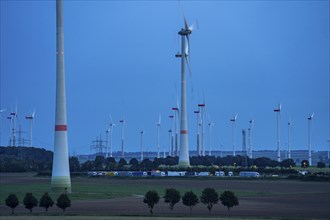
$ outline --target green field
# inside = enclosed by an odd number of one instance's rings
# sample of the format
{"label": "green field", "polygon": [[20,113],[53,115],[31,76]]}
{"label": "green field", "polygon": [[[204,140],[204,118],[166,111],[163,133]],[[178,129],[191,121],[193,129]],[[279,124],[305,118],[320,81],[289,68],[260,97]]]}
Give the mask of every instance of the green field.
{"label": "green field", "polygon": [[[124,177],[97,178],[77,177],[72,177],[72,191],[69,195],[73,205],[69,208],[64,216],[59,208],[55,206],[46,214],[44,209],[38,207],[33,210],[32,218],[22,203],[25,194],[30,191],[38,200],[44,192],[49,192],[50,182],[50,177],[43,177],[37,176],[33,173],[0,173],[0,220],[11,219],[56,219],[80,219],[84,220],[95,219],[121,219],[125,220],[138,219],[197,219],[268,219],[328,219],[330,202],[329,200],[330,194],[329,182],[290,180],[279,178],[247,178],[187,177],[144,178]],[[228,210],[218,203],[211,216],[204,205],[200,203],[194,208],[192,218],[188,218],[190,209],[180,202],[174,211],[169,210],[168,205],[164,203],[162,198],[156,208],[154,217],[149,217],[147,207],[143,202],[143,195],[150,190],[156,190],[161,198],[164,194],[165,189],[172,187],[178,189],[182,195],[186,192],[192,190],[199,196],[204,188],[208,187],[215,188],[217,192],[221,193],[225,190],[231,190],[239,197],[240,205],[234,208],[233,217],[227,218]],[[19,197],[20,205],[15,211],[15,216],[10,216],[10,209],[4,205],[4,200],[12,192]],[[57,194],[50,193],[51,197],[56,200]],[[305,202],[307,197],[309,202]]]}

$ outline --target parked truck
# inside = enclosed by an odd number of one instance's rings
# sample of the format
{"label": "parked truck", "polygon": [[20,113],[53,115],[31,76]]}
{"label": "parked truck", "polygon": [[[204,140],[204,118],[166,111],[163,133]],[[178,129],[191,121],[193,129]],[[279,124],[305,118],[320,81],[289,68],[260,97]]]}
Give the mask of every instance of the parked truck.
{"label": "parked truck", "polygon": [[239,174],[240,177],[258,177],[261,175],[257,172],[251,171],[241,171]]}

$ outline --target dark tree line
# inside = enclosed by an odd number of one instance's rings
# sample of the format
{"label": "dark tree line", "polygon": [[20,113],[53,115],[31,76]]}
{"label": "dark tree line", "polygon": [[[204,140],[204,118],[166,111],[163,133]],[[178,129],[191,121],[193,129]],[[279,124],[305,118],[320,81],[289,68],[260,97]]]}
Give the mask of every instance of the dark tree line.
{"label": "dark tree line", "polygon": [[[155,158],[151,161],[148,157],[142,161],[139,161],[135,158],[133,158],[128,161],[122,158],[117,162],[113,157],[107,158],[102,157],[104,156],[96,156],[95,160],[89,160],[81,164],[76,157],[70,157],[70,170],[75,172],[84,171],[114,171],[118,170],[141,171],[148,171],[152,170],[159,169],[166,171],[176,169],[170,166],[178,165],[178,157]],[[212,166],[215,172],[216,166],[220,167],[225,166],[232,166],[236,167],[245,168],[244,164],[247,160],[247,167],[255,166],[261,169],[268,167],[272,168],[276,167],[289,168],[295,166],[294,160],[290,159],[283,160],[282,162],[278,162],[269,158],[263,157],[257,158],[255,159],[245,158],[239,155],[237,156],[230,156],[222,157],[208,156],[198,157],[196,156],[190,157],[190,162],[193,167],[187,168],[187,171],[198,172],[206,169],[202,167],[209,167],[207,170],[212,172]],[[197,166],[202,166],[201,168]]]}
{"label": "dark tree line", "polygon": [[0,172],[15,172],[38,171],[42,171],[51,170],[52,166],[52,162],[53,154],[52,152],[44,149],[31,147],[0,147]]}

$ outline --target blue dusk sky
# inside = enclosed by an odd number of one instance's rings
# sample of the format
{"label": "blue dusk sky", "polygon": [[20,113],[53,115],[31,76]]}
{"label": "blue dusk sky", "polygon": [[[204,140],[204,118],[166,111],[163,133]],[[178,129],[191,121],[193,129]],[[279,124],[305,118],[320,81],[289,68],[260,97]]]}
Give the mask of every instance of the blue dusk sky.
{"label": "blue dusk sky", "polygon": [[[315,113],[312,123],[312,150],[328,150],[329,128],[329,1],[182,1],[183,10],[189,23],[198,22],[199,28],[190,35],[190,61],[192,76],[187,78],[187,97],[189,144],[189,150],[196,150],[196,116],[193,112],[205,97],[207,113],[215,125],[212,130],[212,150],[219,150],[222,142],[224,151],[232,150],[232,125],[229,119],[238,112],[236,124],[236,149],[242,149],[242,129],[248,129],[250,117],[254,119],[252,142],[254,150],[276,150],[276,115],[273,110],[281,101],[282,107],[280,124],[281,134],[281,149],[287,149],[288,128],[287,123],[291,119],[292,124],[291,149],[307,149],[308,135],[308,114]],[[156,151],[157,139],[157,124],[159,113],[162,119],[160,136],[161,148],[168,148],[169,115],[173,114],[171,108],[175,106],[180,95],[180,60],[174,57],[180,49],[180,40],[178,32],[183,25],[183,18],[178,1],[63,1],[66,88],[69,150],[70,154],[86,154],[95,152],[90,149],[91,142],[101,134],[103,139],[110,122],[109,113],[115,122],[113,137],[114,152],[120,150],[121,119],[125,118],[125,151],[140,151],[140,131],[144,129],[144,148],[150,151]],[[1,114],[1,145],[8,145],[10,121],[7,117],[16,105],[23,138],[28,139],[29,122],[23,117],[36,111],[33,129],[33,145],[53,150],[54,145],[56,49],[56,1],[11,1],[1,0],[1,69],[0,109],[8,109]],[[209,146],[208,127],[205,125],[206,137],[206,151]]]}

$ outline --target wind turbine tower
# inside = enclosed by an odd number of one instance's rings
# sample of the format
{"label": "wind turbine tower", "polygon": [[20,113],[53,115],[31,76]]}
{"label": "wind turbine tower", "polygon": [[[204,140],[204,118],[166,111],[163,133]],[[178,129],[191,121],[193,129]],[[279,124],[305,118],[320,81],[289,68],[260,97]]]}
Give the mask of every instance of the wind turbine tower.
{"label": "wind turbine tower", "polygon": [[273,111],[277,113],[277,161],[280,162],[281,162],[280,147],[280,121],[279,121],[281,109],[281,104],[279,104],[277,109],[273,109],[275,110]]}
{"label": "wind turbine tower", "polygon": [[64,60],[64,38],[63,27],[62,4],[62,0],[56,0],[56,32],[57,36],[56,39],[57,43],[56,58],[56,101],[55,124],[55,137],[53,163],[51,183],[51,187],[52,191],[63,192],[71,192],[71,183],[69,165],[68,145],[67,132],[66,104],[65,83]]}
{"label": "wind turbine tower", "polygon": [[110,125],[109,129],[110,135],[110,157],[113,157],[113,143],[112,145],[113,141],[113,127],[115,127],[115,123],[114,125],[111,115],[109,116],[110,118]]}
{"label": "wind turbine tower", "polygon": [[119,121],[122,125],[121,140],[121,158],[124,158],[124,130],[125,120],[121,120]]}
{"label": "wind turbine tower", "polygon": [[199,131],[200,133],[199,129],[200,125],[199,119],[200,111],[194,111],[194,113],[195,113],[197,117],[196,116],[197,120],[197,156],[198,156],[202,155],[200,153],[200,141],[199,137],[200,135]]}
{"label": "wind turbine tower", "polygon": [[172,109],[174,112],[175,128],[174,127],[175,135],[174,143],[175,147],[175,156],[178,156],[178,132],[179,124],[178,126],[179,116],[179,107],[177,104],[177,107],[173,107]]}
{"label": "wind turbine tower", "polygon": [[209,130],[209,156],[211,156],[212,142],[212,126],[214,126],[214,124],[211,120],[209,115],[208,114],[209,120],[209,124],[208,122]]}
{"label": "wind turbine tower", "polygon": [[229,120],[232,122],[232,128],[233,142],[233,156],[236,156],[235,145],[235,125],[237,118],[238,114],[236,112],[236,115],[232,116],[234,117]]}
{"label": "wind turbine tower", "polygon": [[169,156],[174,156],[174,148],[173,133],[173,126],[174,116],[172,115],[169,116],[170,120],[170,134],[169,141],[170,143]]}
{"label": "wind turbine tower", "polygon": [[1,145],[1,116],[4,111],[6,111],[6,109],[1,109],[0,112],[0,147]]}
{"label": "wind turbine tower", "polygon": [[110,128],[109,128],[105,131],[106,135],[106,142],[105,140],[106,144],[106,158],[110,157],[109,156],[109,152],[108,141],[108,135],[110,131]]}
{"label": "wind turbine tower", "polygon": [[33,130],[32,132],[33,126],[33,122],[35,114],[35,111],[32,111],[34,112],[30,115],[28,115],[24,118],[28,120],[29,120],[29,129],[30,143],[30,147],[32,147],[32,136]]}
{"label": "wind turbine tower", "polygon": [[204,134],[205,134],[204,127],[204,123],[205,107],[205,103],[203,102],[202,104],[198,104],[198,106],[200,110],[199,109],[201,116],[201,142],[202,152],[202,156],[205,156],[205,149]]}
{"label": "wind turbine tower", "polygon": [[307,119],[308,119],[308,158],[309,164],[311,167],[312,163],[311,150],[311,125],[314,114],[313,112]]}
{"label": "wind turbine tower", "polygon": [[248,135],[249,142],[248,157],[251,158],[253,157],[253,153],[251,152],[253,152],[252,147],[252,128],[254,120],[251,118],[249,122]]}
{"label": "wind turbine tower", "polygon": [[157,158],[160,158],[160,149],[159,138],[160,134],[161,120],[161,115],[159,115],[159,119],[157,125],[156,123],[157,127]]}
{"label": "wind turbine tower", "polygon": [[288,123],[288,159],[291,159],[291,148],[290,143],[291,145],[290,141],[291,143],[291,127],[292,125],[290,120]]}
{"label": "wind turbine tower", "polygon": [[142,129],[140,132],[141,138],[140,142],[141,140],[141,163],[143,160],[143,136],[144,132]]}

